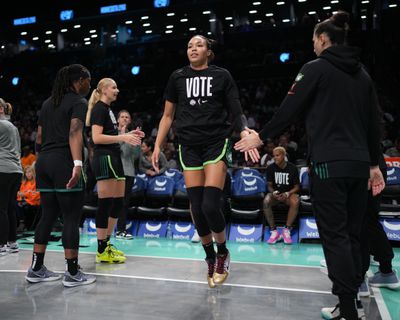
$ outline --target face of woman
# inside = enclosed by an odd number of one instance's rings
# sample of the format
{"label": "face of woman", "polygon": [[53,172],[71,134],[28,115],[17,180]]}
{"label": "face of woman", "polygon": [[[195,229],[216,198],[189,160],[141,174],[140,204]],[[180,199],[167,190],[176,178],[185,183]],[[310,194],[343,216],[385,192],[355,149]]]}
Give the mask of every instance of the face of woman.
{"label": "face of woman", "polygon": [[206,41],[203,37],[195,36],[189,41],[187,50],[187,54],[190,64],[194,66],[200,66],[206,64],[207,64],[208,58],[210,54],[210,51],[208,50]]}
{"label": "face of woman", "polygon": [[91,78],[89,77],[87,78],[82,78],[78,81],[80,81],[79,94],[84,97],[88,95],[90,91],[91,87]]}
{"label": "face of woman", "polygon": [[118,87],[117,89],[117,85],[113,80],[106,85],[102,91],[103,96],[110,102],[114,102],[117,98],[119,91]]}
{"label": "face of woman", "polygon": [[131,123],[131,117],[129,113],[123,112],[121,113],[120,114],[118,120],[118,124],[121,126],[125,126]]}
{"label": "face of woman", "polygon": [[27,169],[25,172],[25,173],[27,180],[31,180],[33,177],[33,171],[31,169]]}
{"label": "face of woman", "polygon": [[321,56],[320,55],[324,50],[330,46],[330,42],[328,37],[327,37],[325,33],[321,33],[320,35],[316,35],[315,32],[313,36],[313,41],[314,51],[317,56]]}
{"label": "face of woman", "polygon": [[273,152],[273,156],[274,160],[277,165],[281,165],[285,160],[285,156],[284,153],[278,150]]}
{"label": "face of woman", "polygon": [[147,154],[150,150],[150,148],[147,144],[143,142],[141,145],[141,149],[143,154]]}

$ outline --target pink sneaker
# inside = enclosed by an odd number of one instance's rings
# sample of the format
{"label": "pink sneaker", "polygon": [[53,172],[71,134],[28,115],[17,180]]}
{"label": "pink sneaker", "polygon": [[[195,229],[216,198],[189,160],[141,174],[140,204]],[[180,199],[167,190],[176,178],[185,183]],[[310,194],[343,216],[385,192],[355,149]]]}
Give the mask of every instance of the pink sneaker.
{"label": "pink sneaker", "polygon": [[271,235],[268,241],[266,242],[269,244],[274,244],[281,239],[281,237],[277,229],[276,229],[271,232]]}
{"label": "pink sneaker", "polygon": [[285,244],[292,244],[292,241],[290,231],[288,228],[283,228],[282,231],[282,236]]}

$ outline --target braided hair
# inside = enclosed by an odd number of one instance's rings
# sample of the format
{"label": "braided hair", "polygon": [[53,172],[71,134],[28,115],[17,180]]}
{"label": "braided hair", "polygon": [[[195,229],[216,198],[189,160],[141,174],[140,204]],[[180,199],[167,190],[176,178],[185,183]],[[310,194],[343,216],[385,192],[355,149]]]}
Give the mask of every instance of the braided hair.
{"label": "braided hair", "polygon": [[90,78],[90,73],[87,68],[82,65],[78,64],[73,64],[71,65],[62,67],[57,73],[52,90],[51,97],[53,101],[55,107],[59,106],[65,94],[71,91],[71,86],[72,88],[73,83],[81,78]]}

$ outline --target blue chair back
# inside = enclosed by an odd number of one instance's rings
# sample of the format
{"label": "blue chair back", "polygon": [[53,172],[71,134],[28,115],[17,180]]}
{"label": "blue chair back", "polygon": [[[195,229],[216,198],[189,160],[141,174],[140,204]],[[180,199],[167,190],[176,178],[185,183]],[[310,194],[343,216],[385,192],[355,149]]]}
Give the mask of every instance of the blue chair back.
{"label": "blue chair back", "polygon": [[181,179],[176,182],[175,181],[174,193],[185,194],[187,194],[187,191],[185,183],[183,176]]}
{"label": "blue chair back", "polygon": [[387,180],[386,184],[389,185],[400,185],[400,168],[398,167],[388,167],[387,170]]}
{"label": "blue chair back", "polygon": [[146,191],[148,182],[148,180],[146,176],[143,177],[142,175],[136,175],[134,183],[131,190],[132,193],[136,193],[142,191]]}
{"label": "blue chair back", "polygon": [[183,178],[183,173],[180,171],[176,169],[169,169],[164,172],[163,176],[166,176],[173,179],[175,182],[175,183],[179,181],[179,180]]}
{"label": "blue chair back", "polygon": [[265,179],[261,172],[256,169],[252,168],[242,168],[244,169],[240,169],[234,172],[233,177],[234,180],[239,177],[250,177],[255,176]]}
{"label": "blue chair back", "polygon": [[146,195],[163,197],[164,196],[172,196],[174,191],[174,186],[175,184],[173,179],[169,177],[162,175],[161,175],[149,179],[146,192]]}
{"label": "blue chair back", "polygon": [[265,180],[262,178],[258,176],[252,175],[248,176],[238,176],[233,184],[232,195],[241,197],[242,196],[246,196],[263,193],[266,191],[266,187]]}

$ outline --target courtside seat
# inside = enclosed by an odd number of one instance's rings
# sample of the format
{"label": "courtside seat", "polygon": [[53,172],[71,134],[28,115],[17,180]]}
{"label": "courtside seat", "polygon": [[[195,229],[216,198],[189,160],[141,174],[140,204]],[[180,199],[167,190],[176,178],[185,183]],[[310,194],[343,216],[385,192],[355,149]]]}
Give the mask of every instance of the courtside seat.
{"label": "courtside seat", "polygon": [[385,188],[382,192],[382,200],[380,208],[380,215],[385,216],[395,216],[400,215],[400,167],[387,167],[387,179]]}
{"label": "courtside seat", "polygon": [[300,179],[300,201],[299,214],[304,214],[308,216],[312,213],[312,206],[310,198],[310,179],[309,174],[308,167],[301,167],[299,171]]}
{"label": "courtside seat", "polygon": [[180,179],[175,183],[174,193],[172,205],[167,207],[167,213],[170,218],[175,217],[180,219],[182,218],[186,220],[191,220],[190,207],[189,199],[187,193],[186,186],[184,181],[183,174]]}
{"label": "courtside seat", "polygon": [[262,178],[264,181],[265,179],[265,178],[262,173],[258,170],[254,168],[244,167],[245,168],[235,170],[232,174],[232,179],[235,180],[239,177],[249,177],[256,176]]}
{"label": "courtside seat", "polygon": [[266,184],[264,179],[256,175],[249,175],[245,176],[241,175],[237,175],[234,181],[230,199],[231,213],[231,221],[250,220],[257,220],[255,221],[263,220],[262,207],[266,189]]}
{"label": "courtside seat", "polygon": [[135,178],[134,183],[131,190],[129,197],[129,211],[133,213],[134,212],[136,211],[137,207],[143,205],[148,182],[148,177],[144,174],[139,174],[135,176]]}
{"label": "courtside seat", "polygon": [[162,174],[168,177],[173,179],[176,184],[179,180],[183,179],[183,173],[180,171],[176,169],[168,169]]}
{"label": "courtside seat", "polygon": [[137,214],[140,216],[162,216],[166,214],[166,208],[171,205],[173,197],[174,187],[175,184],[173,179],[164,175],[160,175],[149,179],[148,182],[145,194],[145,201],[143,205],[137,207]]}

